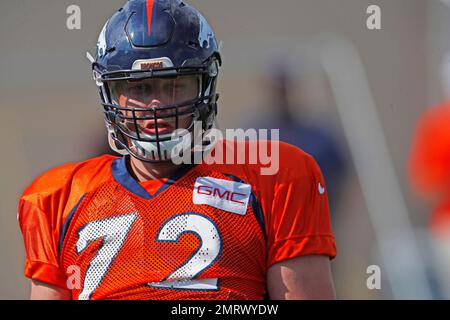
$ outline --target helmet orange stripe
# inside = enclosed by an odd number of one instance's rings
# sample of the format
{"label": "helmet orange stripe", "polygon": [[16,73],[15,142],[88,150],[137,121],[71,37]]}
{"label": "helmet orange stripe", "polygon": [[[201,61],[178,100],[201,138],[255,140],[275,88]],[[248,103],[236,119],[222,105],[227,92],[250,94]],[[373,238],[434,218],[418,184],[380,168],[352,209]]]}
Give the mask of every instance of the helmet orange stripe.
{"label": "helmet orange stripe", "polygon": [[154,0],[146,0],[147,12],[148,31],[148,35],[152,34],[151,33],[151,29],[152,21],[153,14]]}

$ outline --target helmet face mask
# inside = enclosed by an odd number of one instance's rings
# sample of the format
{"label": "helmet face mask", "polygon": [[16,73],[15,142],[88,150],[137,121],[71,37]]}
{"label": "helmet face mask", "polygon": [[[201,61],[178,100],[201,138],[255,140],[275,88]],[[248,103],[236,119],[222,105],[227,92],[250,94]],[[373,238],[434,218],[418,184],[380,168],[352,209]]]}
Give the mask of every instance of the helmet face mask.
{"label": "helmet face mask", "polygon": [[200,94],[200,76],[192,75],[194,76],[182,76],[167,78],[152,78],[135,81],[129,80],[115,81],[108,84],[111,99],[114,103],[119,104],[123,107],[132,107],[146,109],[152,105],[154,100],[158,100],[160,105],[178,105],[199,98]]}
{"label": "helmet face mask", "polygon": [[130,138],[147,142],[156,142],[162,135],[166,136],[179,129],[188,129],[192,124],[194,120],[194,107],[192,103],[196,101],[200,95],[200,77],[193,75],[170,78],[153,78],[136,81],[131,81],[125,80],[113,82],[108,85],[112,103],[117,106],[117,116],[118,120],[116,123],[121,131]]}
{"label": "helmet face mask", "polygon": [[[111,148],[121,154],[128,153],[142,161],[151,162],[169,161],[175,155],[174,151],[191,152],[191,139],[195,121],[201,121],[204,132],[212,127],[216,115],[218,95],[215,90],[221,59],[213,32],[205,20],[198,11],[178,0],[155,0],[150,26],[161,33],[151,32],[141,26],[146,19],[136,19],[136,16],[147,14],[145,0],[131,0],[108,21],[100,35],[97,52],[97,58],[93,64],[94,78],[100,90]],[[205,41],[205,30],[209,37]]]}

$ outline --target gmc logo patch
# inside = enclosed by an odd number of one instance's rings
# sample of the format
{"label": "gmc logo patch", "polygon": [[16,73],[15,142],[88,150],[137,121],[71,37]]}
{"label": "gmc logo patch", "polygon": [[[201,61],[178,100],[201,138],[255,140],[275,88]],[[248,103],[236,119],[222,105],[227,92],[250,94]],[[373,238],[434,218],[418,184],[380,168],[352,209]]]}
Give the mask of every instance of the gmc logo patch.
{"label": "gmc logo patch", "polygon": [[251,192],[251,186],[247,184],[231,181],[206,177],[199,177],[196,181],[193,194],[193,204],[200,204],[209,205],[216,208],[241,215],[245,215],[247,210],[248,203]]}

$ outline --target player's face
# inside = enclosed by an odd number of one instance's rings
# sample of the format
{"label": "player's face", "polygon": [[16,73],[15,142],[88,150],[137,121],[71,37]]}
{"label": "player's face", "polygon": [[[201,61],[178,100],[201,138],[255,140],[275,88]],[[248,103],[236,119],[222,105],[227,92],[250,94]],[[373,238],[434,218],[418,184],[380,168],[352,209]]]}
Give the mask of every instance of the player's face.
{"label": "player's face", "polygon": [[[132,109],[137,109],[140,111],[121,111],[126,118],[123,125],[132,132],[137,127],[139,134],[145,136],[155,136],[157,131],[159,135],[168,134],[177,129],[176,118],[177,111],[176,108],[164,108],[164,106],[170,106],[179,104],[196,99],[199,95],[200,80],[198,76],[181,76],[174,78],[166,78],[148,79],[134,82],[130,81],[125,81],[115,82],[111,84],[111,91],[112,99],[122,107]],[[178,129],[186,129],[192,122],[193,117],[191,113],[188,113],[189,107],[178,107]],[[134,123],[133,117],[143,118]]]}

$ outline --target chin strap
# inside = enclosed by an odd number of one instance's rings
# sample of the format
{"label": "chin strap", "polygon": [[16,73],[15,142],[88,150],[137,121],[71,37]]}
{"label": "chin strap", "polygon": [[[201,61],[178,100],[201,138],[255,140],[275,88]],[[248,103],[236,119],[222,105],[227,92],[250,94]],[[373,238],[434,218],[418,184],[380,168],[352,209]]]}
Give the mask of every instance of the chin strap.
{"label": "chin strap", "polygon": [[115,152],[121,155],[128,155],[129,153],[126,149],[118,147],[116,142],[112,137],[110,133],[108,133],[108,141],[111,149]]}

